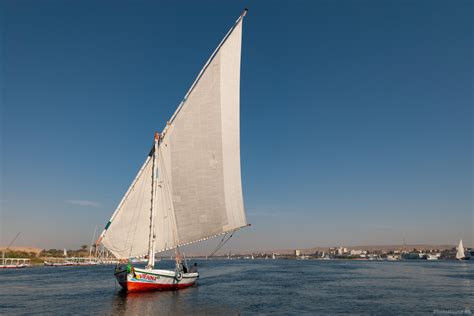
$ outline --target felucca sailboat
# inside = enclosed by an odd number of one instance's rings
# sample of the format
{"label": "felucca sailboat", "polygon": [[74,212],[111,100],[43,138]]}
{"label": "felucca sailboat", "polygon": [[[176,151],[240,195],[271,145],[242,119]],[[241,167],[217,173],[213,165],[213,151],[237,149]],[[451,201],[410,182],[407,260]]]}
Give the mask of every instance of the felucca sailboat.
{"label": "felucca sailboat", "polygon": [[[247,11],[245,9],[208,60],[161,134],[156,133],[153,146],[141,168],[96,243],[101,244],[117,258],[122,260],[123,264],[116,267],[115,276],[122,287],[129,291],[180,289],[193,285],[199,276],[198,272],[187,272],[183,266],[179,247],[222,235],[228,238],[237,230],[247,225],[243,203],[240,164],[239,108],[242,23]],[[175,248],[176,270],[155,270],[155,254]],[[129,258],[148,258],[146,268],[134,267]]]}
{"label": "felucca sailboat", "polygon": [[459,242],[458,247],[457,245],[456,259],[461,260],[469,260],[470,258],[470,257],[465,255],[465,250],[463,245],[462,238]]}

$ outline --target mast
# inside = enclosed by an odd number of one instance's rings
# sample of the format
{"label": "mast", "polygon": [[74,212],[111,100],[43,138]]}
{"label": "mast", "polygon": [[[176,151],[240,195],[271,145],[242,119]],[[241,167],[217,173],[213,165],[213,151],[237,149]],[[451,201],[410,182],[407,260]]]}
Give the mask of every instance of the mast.
{"label": "mast", "polygon": [[150,214],[149,237],[148,258],[148,262],[146,268],[153,269],[155,261],[155,226],[154,228],[155,216],[154,197],[156,190],[156,178],[155,180],[156,172],[156,160],[158,151],[159,139],[159,134],[155,133],[154,143],[154,147],[152,159],[152,177],[151,200]]}

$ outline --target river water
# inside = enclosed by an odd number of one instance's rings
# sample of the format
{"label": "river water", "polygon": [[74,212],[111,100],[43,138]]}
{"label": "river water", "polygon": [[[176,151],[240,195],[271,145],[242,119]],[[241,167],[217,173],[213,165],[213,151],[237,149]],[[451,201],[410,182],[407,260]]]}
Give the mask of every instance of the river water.
{"label": "river water", "polygon": [[[198,262],[200,277],[197,286],[177,291],[127,294],[120,290],[113,276],[113,266],[77,267],[34,267],[18,270],[0,270],[0,314],[71,314],[148,315],[152,314],[169,315],[181,315],[196,314],[200,315],[273,314],[330,314],[339,313],[362,314],[465,314],[474,313],[474,260],[465,262],[451,261],[412,261],[382,262],[339,260],[329,261],[304,260],[211,260]],[[172,267],[172,262],[163,261],[157,264],[157,268]]]}

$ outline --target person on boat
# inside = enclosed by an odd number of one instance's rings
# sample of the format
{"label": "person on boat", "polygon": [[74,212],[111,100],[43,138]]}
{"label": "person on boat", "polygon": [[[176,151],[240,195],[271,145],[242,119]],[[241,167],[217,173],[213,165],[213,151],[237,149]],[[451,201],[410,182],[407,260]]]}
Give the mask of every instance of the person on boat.
{"label": "person on boat", "polygon": [[188,270],[186,265],[181,258],[182,257],[178,257],[177,259],[177,263],[178,271],[185,273],[188,273]]}
{"label": "person on boat", "polygon": [[197,270],[197,263],[193,263],[195,264],[189,269],[189,273],[195,273],[199,272]]}

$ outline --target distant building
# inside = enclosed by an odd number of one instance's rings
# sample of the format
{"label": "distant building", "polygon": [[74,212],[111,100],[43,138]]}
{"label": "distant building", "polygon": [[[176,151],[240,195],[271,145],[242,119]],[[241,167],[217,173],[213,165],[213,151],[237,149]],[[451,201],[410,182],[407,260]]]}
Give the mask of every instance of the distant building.
{"label": "distant building", "polygon": [[297,249],[295,251],[295,256],[297,257],[301,256],[301,250]]}
{"label": "distant building", "polygon": [[348,249],[343,247],[339,247],[338,249],[337,247],[337,255],[342,255],[348,253]]}

